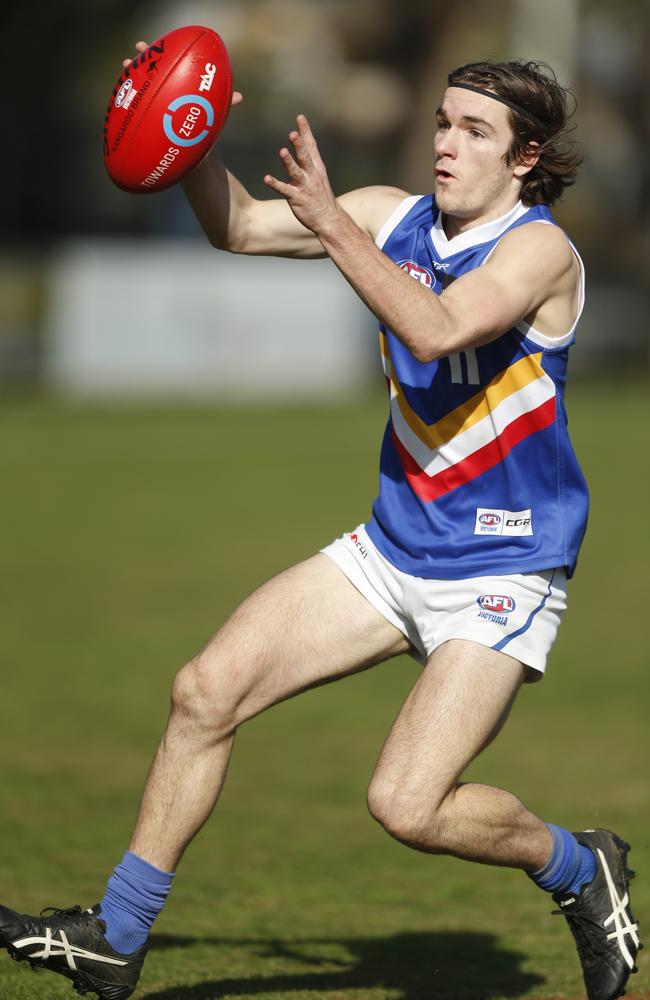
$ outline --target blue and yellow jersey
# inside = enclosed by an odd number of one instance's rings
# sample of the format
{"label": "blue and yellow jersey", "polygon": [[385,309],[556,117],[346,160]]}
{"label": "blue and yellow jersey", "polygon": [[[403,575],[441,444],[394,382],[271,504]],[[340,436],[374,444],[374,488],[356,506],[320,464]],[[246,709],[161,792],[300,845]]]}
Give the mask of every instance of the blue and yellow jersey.
{"label": "blue and yellow jersey", "polygon": [[[569,348],[574,341],[574,327],[561,338],[550,339],[522,322],[490,343],[425,363],[418,361],[388,328],[380,327],[381,355],[390,395],[390,414],[381,452],[379,493],[367,531],[380,552],[403,572],[426,578],[453,579],[493,574],[529,573],[564,565],[571,576],[586,527],[589,494],[568,435],[564,395]],[[383,228],[376,240],[388,257],[438,295],[455,279],[484,263],[504,233],[534,220],[556,225],[547,206],[525,207],[520,203],[505,216],[447,239],[432,195],[406,198]]]}

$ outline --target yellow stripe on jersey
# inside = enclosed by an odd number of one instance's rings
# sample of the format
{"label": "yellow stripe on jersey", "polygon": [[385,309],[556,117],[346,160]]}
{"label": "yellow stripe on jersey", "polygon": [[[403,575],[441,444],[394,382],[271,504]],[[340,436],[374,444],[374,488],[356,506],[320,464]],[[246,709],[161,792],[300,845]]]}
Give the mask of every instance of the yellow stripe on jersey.
{"label": "yellow stripe on jersey", "polygon": [[446,444],[458,435],[489,415],[501,401],[524,388],[537,379],[546,377],[540,362],[541,352],[526,356],[496,375],[488,385],[458,407],[447,414],[434,424],[427,426],[409,405],[401,387],[393,375],[385,336],[381,336],[381,350],[383,357],[389,364],[387,374],[391,379],[392,393],[406,422],[417,437],[429,448],[436,449]]}

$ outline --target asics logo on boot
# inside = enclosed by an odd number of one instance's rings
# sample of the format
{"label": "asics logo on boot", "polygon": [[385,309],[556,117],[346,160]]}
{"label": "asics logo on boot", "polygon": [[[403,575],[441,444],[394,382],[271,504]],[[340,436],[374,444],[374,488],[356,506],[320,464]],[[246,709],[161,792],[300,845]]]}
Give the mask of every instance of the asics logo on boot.
{"label": "asics logo on boot", "polygon": [[46,961],[51,957],[64,956],[70,969],[77,970],[75,959],[85,959],[116,966],[126,966],[127,962],[100,955],[70,944],[64,930],[58,930],[59,939],[52,935],[51,929],[47,927],[44,937],[38,936],[26,937],[13,942],[13,947],[17,949],[29,948],[33,945],[43,945],[42,951],[29,952],[28,958]]}
{"label": "asics logo on boot", "polygon": [[629,904],[629,897],[627,891],[621,899],[618,895],[605,857],[601,849],[597,847],[597,852],[602,865],[610,898],[613,908],[612,912],[603,923],[606,929],[613,924],[614,930],[607,934],[608,941],[615,939],[624,960],[631,970],[634,966],[634,959],[628,948],[626,938],[627,934],[637,948],[639,944],[638,925],[630,921],[626,909]]}

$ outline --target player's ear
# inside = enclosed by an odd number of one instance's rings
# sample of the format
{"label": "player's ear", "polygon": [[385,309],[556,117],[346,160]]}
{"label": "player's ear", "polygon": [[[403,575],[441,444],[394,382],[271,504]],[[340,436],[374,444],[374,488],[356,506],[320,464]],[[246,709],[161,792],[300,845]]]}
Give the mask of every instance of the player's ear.
{"label": "player's ear", "polygon": [[518,159],[513,171],[515,177],[522,178],[535,167],[539,160],[541,151],[540,144],[535,141],[530,141],[519,155]]}

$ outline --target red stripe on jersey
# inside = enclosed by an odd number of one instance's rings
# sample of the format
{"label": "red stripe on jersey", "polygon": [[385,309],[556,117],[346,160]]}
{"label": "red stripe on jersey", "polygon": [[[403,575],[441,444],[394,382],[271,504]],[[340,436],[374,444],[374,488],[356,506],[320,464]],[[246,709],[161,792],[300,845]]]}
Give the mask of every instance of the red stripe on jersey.
{"label": "red stripe on jersey", "polygon": [[422,470],[398,438],[391,423],[392,436],[409,484],[418,497],[427,502],[432,501],[452,490],[469,482],[496,465],[504,459],[516,445],[532,434],[549,426],[555,421],[555,397],[552,397],[541,405],[513,420],[496,438],[467,457],[432,477]]}

